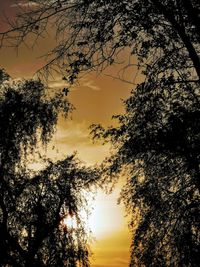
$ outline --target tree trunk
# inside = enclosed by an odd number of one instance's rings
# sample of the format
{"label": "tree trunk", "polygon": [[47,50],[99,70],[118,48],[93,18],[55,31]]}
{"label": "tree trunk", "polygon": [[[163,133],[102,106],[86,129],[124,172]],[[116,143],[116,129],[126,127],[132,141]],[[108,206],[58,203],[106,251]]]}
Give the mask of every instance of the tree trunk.
{"label": "tree trunk", "polygon": [[[173,15],[172,11],[167,9],[162,3],[161,1],[157,0],[151,0],[151,1],[154,5],[160,12],[162,14],[163,14],[166,19],[170,22],[172,26],[179,35],[187,50],[190,58],[197,73],[199,82],[200,82],[200,59],[189,37],[186,33],[184,27],[183,27],[178,23]],[[185,0],[187,1],[189,0]]]}

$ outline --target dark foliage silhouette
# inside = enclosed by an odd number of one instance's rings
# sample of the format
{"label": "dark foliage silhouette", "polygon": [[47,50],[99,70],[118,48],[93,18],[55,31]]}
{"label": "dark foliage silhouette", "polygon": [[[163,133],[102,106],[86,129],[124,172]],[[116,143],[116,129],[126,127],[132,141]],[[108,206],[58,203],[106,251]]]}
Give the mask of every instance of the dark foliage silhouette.
{"label": "dark foliage silhouette", "polygon": [[[142,73],[145,81],[136,88],[129,99],[125,102],[126,112],[125,116],[118,116],[119,122],[119,127],[104,130],[100,125],[93,128],[94,137],[112,140],[114,151],[112,157],[108,159],[104,167],[105,185],[108,181],[115,182],[123,167],[127,172],[127,184],[123,189],[121,199],[125,202],[128,213],[132,213],[131,227],[133,231],[133,238],[131,260],[131,266],[199,266],[199,188],[199,117],[200,45],[200,2],[196,0],[145,0],[97,1],[93,0],[71,1],[43,1],[37,0],[33,9],[22,10],[9,30],[1,34],[3,44],[8,42],[13,46],[19,45],[30,36],[38,38],[43,35],[50,22],[55,26],[58,44],[49,54],[49,63],[44,67],[44,71],[60,70],[66,80],[73,83],[82,71],[102,71],[108,66],[118,62],[118,57],[123,50],[130,51],[129,61],[118,75],[120,79],[125,80],[124,71],[131,66]],[[137,58],[137,63],[131,64],[131,56]]]}
{"label": "dark foliage silhouette", "polygon": [[[69,103],[64,97],[62,92],[48,97],[45,94],[45,89],[41,82],[32,80],[16,82],[12,82],[8,75],[2,69],[0,73],[1,81],[0,112],[0,152],[1,158],[0,171],[1,175],[0,182],[0,266],[25,266],[29,267],[50,266],[89,266],[89,250],[87,242],[87,236],[84,223],[80,217],[80,211],[87,207],[87,202],[82,191],[88,189],[95,179],[95,171],[85,167],[76,159],[75,155],[69,156],[64,159],[54,163],[49,160],[45,160],[45,168],[41,171],[35,172],[28,168],[29,154],[33,153],[40,139],[43,144],[47,144],[53,134],[59,113],[63,113],[67,115],[71,108]],[[64,223],[67,217],[75,221],[76,227],[73,228]]]}
{"label": "dark foliage silhouette", "polygon": [[186,86],[182,85],[172,90],[168,87],[159,88],[153,84],[147,84],[143,83],[134,91],[129,99],[125,101],[126,114],[117,117],[119,121],[119,126],[105,130],[99,125],[93,126],[92,131],[94,138],[101,138],[111,140],[114,150],[112,157],[107,159],[104,165],[105,182],[109,181],[113,182],[124,168],[128,180],[121,193],[121,200],[125,203],[128,214],[132,213],[130,224],[133,234],[131,261],[130,266],[199,266],[199,252],[200,246],[199,237],[200,201],[199,197],[200,183],[199,169],[200,159],[199,149],[200,139],[199,129],[200,125],[200,101],[198,91],[188,90]]}
{"label": "dark foliage silhouette", "polygon": [[[107,0],[103,1],[87,0],[75,1],[61,0],[44,1],[36,0],[33,8],[19,6],[17,19],[10,22],[10,28],[6,31],[1,33],[2,40],[1,44],[19,45],[29,37],[33,38],[37,41],[38,37],[42,37],[47,29],[48,25],[53,25],[54,27],[58,45],[48,54],[49,58],[49,62],[44,68],[44,70],[54,69],[60,70],[68,81],[73,82],[81,71],[94,70],[102,70],[111,64],[119,61],[117,58],[121,51],[128,47],[131,55],[137,56],[138,62],[135,66],[136,70],[139,68],[147,76],[160,81],[160,83],[198,82],[200,77],[199,43],[200,37],[199,21],[200,5],[198,0],[166,0],[162,1],[156,0],[135,0],[131,1],[123,0],[111,1]],[[123,71],[118,74],[123,79]],[[130,67],[134,65],[130,63]]]}

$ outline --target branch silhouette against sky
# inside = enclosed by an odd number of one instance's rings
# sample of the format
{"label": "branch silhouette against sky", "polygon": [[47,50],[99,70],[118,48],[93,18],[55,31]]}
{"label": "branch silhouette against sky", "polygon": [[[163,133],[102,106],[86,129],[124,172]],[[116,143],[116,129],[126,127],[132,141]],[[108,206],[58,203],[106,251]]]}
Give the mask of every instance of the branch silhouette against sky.
{"label": "branch silhouette against sky", "polygon": [[[117,122],[112,122],[113,126],[108,126],[108,120],[105,127],[95,120],[91,128],[91,134],[95,140],[101,139],[103,143],[108,142],[111,146],[110,153],[101,165],[101,179],[97,181],[104,187],[113,188],[121,176],[125,177],[126,183],[122,189],[120,200],[125,203],[127,214],[131,215],[130,224],[132,235],[130,266],[188,266],[195,267],[200,265],[199,258],[199,220],[200,216],[199,203],[200,186],[199,167],[200,162],[199,147],[200,106],[199,100],[200,92],[200,4],[198,0],[119,0],[114,1],[106,0],[102,1],[88,0],[63,0],[39,1],[16,1],[12,3],[13,16],[5,15],[5,22],[0,33],[1,47],[19,48],[25,45],[35,48],[41,40],[53,39],[40,65],[36,70],[36,76],[48,82],[51,77],[61,77],[66,84],[63,94],[76,89],[79,81],[92,90],[98,92],[100,88],[84,77],[93,77],[94,73],[105,74],[107,70],[114,68],[106,77],[110,76],[119,81],[123,81],[132,86],[132,91],[127,99],[123,101],[124,113],[114,116]],[[111,94],[108,88],[106,98]],[[99,81],[97,76],[93,81]],[[87,266],[86,261],[82,266]]]}

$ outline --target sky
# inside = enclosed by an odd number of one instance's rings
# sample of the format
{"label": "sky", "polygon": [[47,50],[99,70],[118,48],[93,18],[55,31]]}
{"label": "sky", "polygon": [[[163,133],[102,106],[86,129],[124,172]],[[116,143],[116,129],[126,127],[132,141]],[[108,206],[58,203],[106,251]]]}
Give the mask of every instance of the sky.
{"label": "sky", "polygon": [[[114,75],[116,69],[115,67],[99,75],[92,73],[82,78],[79,82],[69,93],[69,101],[77,108],[73,111],[72,118],[67,120],[60,119],[58,123],[57,130],[53,138],[52,142],[57,149],[49,152],[54,159],[59,159],[67,155],[76,151],[80,159],[88,165],[99,163],[109,154],[109,144],[103,146],[101,143],[93,143],[89,135],[88,127],[93,123],[100,123],[106,126],[112,124],[111,115],[122,113],[123,111],[122,99],[126,99],[130,93],[132,87],[128,84],[107,76],[107,73]],[[117,199],[119,195],[121,182],[111,195],[106,195],[103,191],[99,190],[93,205],[93,210],[89,222],[95,238],[91,246],[93,254],[91,261],[91,267],[123,267],[128,266],[129,259],[130,235],[127,225],[127,219],[124,218],[125,212],[123,206],[117,205]],[[19,48],[18,52],[12,48],[4,48],[0,50],[0,67],[5,69],[13,78],[31,78],[34,74],[45,62],[41,56],[44,55],[54,42],[54,39],[50,35],[38,42],[34,49],[29,49],[23,45]],[[14,11],[12,5],[14,1],[8,0],[0,0],[0,12],[12,18]],[[65,85],[61,77],[57,76],[54,80],[51,80],[51,86],[54,88],[64,87]],[[1,23],[0,30],[5,29],[5,25]]]}

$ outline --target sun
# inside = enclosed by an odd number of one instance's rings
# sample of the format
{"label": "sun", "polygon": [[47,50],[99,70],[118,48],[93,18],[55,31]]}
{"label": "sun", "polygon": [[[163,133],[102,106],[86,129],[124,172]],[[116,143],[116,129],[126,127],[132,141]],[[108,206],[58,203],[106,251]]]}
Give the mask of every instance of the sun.
{"label": "sun", "polygon": [[[91,211],[88,216],[83,209],[80,214],[81,221],[85,222],[86,230],[88,230],[96,240],[102,239],[109,236],[114,234],[122,229],[125,225],[124,220],[124,213],[121,208],[117,203],[118,194],[116,193],[108,195],[99,189],[96,196],[94,200],[92,194],[87,195],[88,200]],[[68,214],[62,219],[61,224],[63,228],[69,231],[74,231],[79,227],[79,223],[77,221],[76,216]]]}
{"label": "sun", "polygon": [[107,194],[100,190],[98,190],[96,198],[92,202],[92,209],[91,213],[88,217],[88,226],[91,231],[92,231],[92,235],[97,239],[101,239],[115,233],[123,228],[125,224],[124,221],[124,212],[121,206],[117,205],[118,193],[114,192],[116,193],[108,195]]}
{"label": "sun", "polygon": [[72,231],[72,230],[77,229],[78,225],[77,226],[77,221],[75,217],[76,216],[67,215],[62,219],[61,224],[61,226],[65,229]]}
{"label": "sun", "polygon": [[76,221],[73,217],[69,216],[65,217],[63,220],[63,224],[70,228],[76,228]]}

